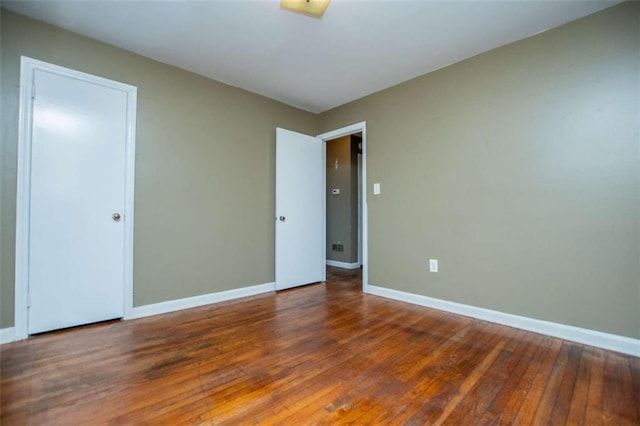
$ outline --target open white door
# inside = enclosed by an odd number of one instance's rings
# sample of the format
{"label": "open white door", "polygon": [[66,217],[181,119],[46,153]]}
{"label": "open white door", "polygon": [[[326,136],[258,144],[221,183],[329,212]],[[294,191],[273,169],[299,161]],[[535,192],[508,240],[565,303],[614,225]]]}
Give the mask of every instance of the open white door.
{"label": "open white door", "polygon": [[325,219],[324,186],[325,146],[321,139],[278,128],[276,132],[276,234],[275,262],[276,289],[280,290],[325,280]]}

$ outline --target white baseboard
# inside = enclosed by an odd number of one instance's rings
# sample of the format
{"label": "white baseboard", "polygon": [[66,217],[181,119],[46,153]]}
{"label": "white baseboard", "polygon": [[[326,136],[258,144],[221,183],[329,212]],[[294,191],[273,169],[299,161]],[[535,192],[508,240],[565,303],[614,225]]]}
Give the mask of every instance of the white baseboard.
{"label": "white baseboard", "polygon": [[11,342],[15,341],[15,328],[13,327],[7,327],[9,328],[4,328],[0,329],[0,344],[10,343]]}
{"label": "white baseboard", "polygon": [[377,286],[369,285],[367,292],[370,294],[436,309],[479,319],[495,323],[538,333],[635,356],[640,358],[640,339],[636,339],[582,328],[515,315],[478,307],[447,301],[426,296],[409,293]]}
{"label": "white baseboard", "polygon": [[344,262],[331,260],[327,259],[326,261],[326,265],[329,266],[336,267],[344,269],[355,269],[360,268],[361,264],[359,262],[351,263]]}
{"label": "white baseboard", "polygon": [[132,319],[167,313],[206,305],[219,302],[275,291],[275,283],[268,283],[213,293],[191,297],[152,304],[134,307],[131,315],[124,319]]}

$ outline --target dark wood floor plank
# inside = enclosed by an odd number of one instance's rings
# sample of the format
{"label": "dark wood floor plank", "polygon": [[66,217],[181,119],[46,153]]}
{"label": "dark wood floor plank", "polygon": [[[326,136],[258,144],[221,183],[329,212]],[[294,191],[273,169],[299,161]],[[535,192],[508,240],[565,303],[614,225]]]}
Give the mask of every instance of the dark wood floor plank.
{"label": "dark wood floor plank", "polygon": [[443,345],[430,356],[431,362],[420,369],[413,380],[409,381],[411,391],[397,399],[398,405],[404,408],[401,413],[392,419],[393,423],[403,424],[408,422],[413,423],[432,423],[438,419],[448,402],[477,367],[497,346],[501,348],[504,344],[502,334],[492,332],[493,325],[478,323],[473,326],[475,332],[468,334],[469,338],[458,342],[454,337],[449,343],[457,341],[455,345]]}
{"label": "dark wood floor plank", "polygon": [[636,417],[640,420],[640,358],[631,358],[628,366],[629,368],[629,373],[632,379],[632,386],[633,390],[632,393],[634,396],[636,411]]}
{"label": "dark wood floor plank", "polygon": [[[469,418],[469,412],[464,408],[458,410],[458,417],[451,414],[465,403],[472,400],[468,396],[472,390],[477,384],[482,376],[486,374],[488,369],[493,365],[500,356],[507,355],[503,350],[504,344],[504,340],[495,346],[481,361],[475,369],[471,371],[459,386],[457,391],[453,396],[449,398],[443,410],[433,424],[440,425],[446,422],[454,424]],[[487,389],[483,388],[483,394],[487,395]],[[472,403],[477,404],[479,400],[475,399]],[[479,418],[480,413],[476,413],[475,418]],[[496,368],[500,368],[498,365]]]}
{"label": "dark wood floor plank", "polygon": [[549,423],[555,425],[562,425],[566,423],[572,401],[574,398],[574,389],[583,350],[583,346],[576,344],[571,344],[569,350],[566,365],[559,385],[556,399],[550,414]]}
{"label": "dark wood floor plank", "polygon": [[[553,339],[551,348],[546,352],[544,357],[540,361],[540,365],[535,374],[528,390],[523,390],[524,394],[518,405],[513,406],[513,411],[518,411],[512,424],[533,424],[536,413],[545,395],[550,375],[555,366],[560,362],[559,355],[563,344],[563,340]],[[506,417],[504,412],[502,417]]]}
{"label": "dark wood floor plank", "polygon": [[590,356],[591,348],[584,348],[581,355],[575,381],[574,389],[570,404],[568,408],[569,410],[565,423],[575,425],[585,424],[585,417],[588,398],[588,387],[590,379],[591,370],[590,369]]}
{"label": "dark wood floor plank", "polygon": [[553,424],[640,424],[640,359],[362,293],[359,271],[329,269],[327,284],[316,284],[278,293],[261,295],[133,321],[114,321],[39,335],[27,340],[0,346],[0,425],[43,424],[183,424],[187,425],[242,424]]}
{"label": "dark wood floor plank", "polygon": [[504,371],[508,373],[500,390],[478,422],[478,424],[494,425],[499,424],[512,424],[513,416],[517,413],[511,407],[519,406],[531,384],[532,377],[538,369],[540,357],[549,349],[545,344],[546,337],[523,332],[519,332],[513,340],[520,341],[523,345],[515,351]]}
{"label": "dark wood floor plank", "polygon": [[563,342],[557,359],[553,366],[547,379],[545,390],[537,407],[533,420],[533,424],[547,424],[551,423],[551,416],[556,400],[563,397],[560,393],[560,388],[563,377],[569,361],[570,352],[574,345],[568,342]]}
{"label": "dark wood floor plank", "polygon": [[637,407],[634,402],[633,393],[633,381],[630,375],[630,370],[627,363],[623,362],[626,357],[616,353],[611,352],[607,352],[605,356],[603,383],[606,390],[603,394],[603,418],[606,423],[630,425],[636,425],[640,424],[640,420],[637,415]]}
{"label": "dark wood floor plank", "polygon": [[585,424],[594,425],[600,425],[603,421],[603,392],[607,390],[604,389],[603,376],[604,367],[605,351],[596,348],[583,354],[583,358],[589,359],[590,372],[587,393],[587,401],[585,409]]}
{"label": "dark wood floor plank", "polygon": [[482,424],[484,419],[485,424],[496,424],[495,418],[487,422],[487,417],[491,418],[490,409],[500,394],[512,375],[517,371],[519,366],[527,363],[525,354],[531,341],[526,338],[527,334],[521,331],[505,327],[501,342],[503,346],[484,374],[479,375],[464,397],[447,416],[443,416],[438,420],[442,423],[452,425],[465,423],[470,419],[476,419],[473,423]]}

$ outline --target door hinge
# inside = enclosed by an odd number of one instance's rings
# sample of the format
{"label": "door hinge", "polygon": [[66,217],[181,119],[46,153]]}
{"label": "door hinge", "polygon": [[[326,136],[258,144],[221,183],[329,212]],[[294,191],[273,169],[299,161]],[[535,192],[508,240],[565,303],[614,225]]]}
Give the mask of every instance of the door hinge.
{"label": "door hinge", "polygon": [[34,99],[35,99],[36,95],[36,86],[35,81],[32,81],[32,87],[31,98]]}
{"label": "door hinge", "polygon": [[31,304],[31,296],[29,291],[27,294],[27,308],[30,308]]}

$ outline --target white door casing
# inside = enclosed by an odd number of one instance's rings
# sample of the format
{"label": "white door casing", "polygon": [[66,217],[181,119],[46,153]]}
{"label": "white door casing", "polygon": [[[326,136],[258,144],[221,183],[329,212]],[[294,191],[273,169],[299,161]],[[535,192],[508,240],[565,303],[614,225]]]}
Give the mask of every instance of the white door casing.
{"label": "white door casing", "polygon": [[[361,255],[362,277],[362,288],[364,293],[369,293],[368,272],[368,220],[367,191],[367,137],[366,122],[363,121],[327,132],[316,136],[324,142],[345,136],[354,134],[361,133],[362,142],[361,153],[361,171],[358,191],[361,205],[361,214],[359,218],[359,226],[361,230]],[[324,176],[323,181],[326,187],[326,176]]]}
{"label": "white door casing", "polygon": [[363,213],[363,205],[362,201],[363,197],[362,182],[362,154],[357,154],[357,186],[358,184],[357,193],[357,228],[358,248],[357,261],[359,265],[363,264],[363,220],[362,221]]}
{"label": "white door casing", "polygon": [[276,234],[275,263],[276,289],[280,290],[325,280],[325,190],[325,144],[321,139],[283,129],[276,128]]}
{"label": "white door casing", "polygon": [[[130,315],[132,307],[133,186],[134,172],[136,88],[131,86],[23,57],[21,63],[21,91],[16,252],[16,338],[25,338],[29,334]],[[113,214],[120,215],[119,221],[112,218]]]}

